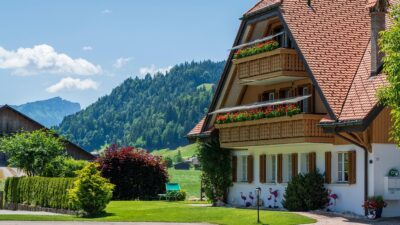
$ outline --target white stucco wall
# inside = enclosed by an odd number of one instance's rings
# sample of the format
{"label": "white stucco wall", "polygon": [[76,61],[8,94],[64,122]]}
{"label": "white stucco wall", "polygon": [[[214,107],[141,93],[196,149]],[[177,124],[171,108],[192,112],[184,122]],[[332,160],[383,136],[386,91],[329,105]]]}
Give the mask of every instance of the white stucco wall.
{"label": "white stucco wall", "polygon": [[[335,146],[331,144],[288,144],[286,145],[266,146],[250,147],[246,150],[240,151],[232,151],[232,154],[239,156],[242,155],[254,155],[254,180],[251,184],[247,183],[236,183],[230,188],[228,200],[230,204],[239,205],[244,205],[243,201],[240,196],[240,192],[243,192],[247,197],[251,191],[254,195],[255,188],[260,187],[262,188],[262,200],[268,205],[269,188],[279,191],[278,202],[280,207],[282,207],[281,203],[286,184],[261,184],[259,181],[259,155],[264,154],[278,154],[303,153],[316,152],[317,158],[317,167],[321,173],[325,173],[325,151],[332,151],[332,174],[333,182],[335,182],[337,178],[335,167],[337,167],[337,161],[335,153],[342,151],[357,150],[357,181],[355,185],[343,184],[338,184],[334,183],[326,186],[327,188],[332,190],[332,192],[338,194],[339,198],[337,201],[336,208],[337,211],[348,211],[362,215],[364,212],[361,206],[364,198],[364,150],[354,145],[345,145]],[[299,163],[299,171],[301,166]]]}
{"label": "white stucco wall", "polygon": [[[370,174],[371,184],[369,193],[372,195],[384,195],[384,178],[388,173],[391,168],[396,168],[400,171],[400,151],[395,145],[391,144],[373,144],[372,146],[373,152],[370,158],[373,161],[369,163],[370,168],[372,169],[369,174]],[[389,217],[392,216],[400,216],[400,200],[386,200],[388,204],[387,208],[383,209],[383,216]]]}

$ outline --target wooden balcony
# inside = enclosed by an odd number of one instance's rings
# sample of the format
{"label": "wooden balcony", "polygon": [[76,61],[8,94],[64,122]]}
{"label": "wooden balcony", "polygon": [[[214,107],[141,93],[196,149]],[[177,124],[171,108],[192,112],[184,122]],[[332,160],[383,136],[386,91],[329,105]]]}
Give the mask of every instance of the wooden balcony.
{"label": "wooden balcony", "polygon": [[324,115],[306,114],[299,114],[291,117],[285,116],[286,117],[269,118],[257,120],[223,124],[215,124],[215,126],[219,131],[220,142],[222,147],[230,148],[265,145],[270,145],[296,143],[333,143],[333,138],[332,134],[323,133],[322,129],[317,125],[323,116]]}
{"label": "wooden balcony", "polygon": [[279,48],[272,51],[259,54],[239,59],[233,60],[233,62],[237,68],[237,74],[241,84],[250,85],[265,85],[302,79],[307,77],[306,71],[302,62],[294,49]]}

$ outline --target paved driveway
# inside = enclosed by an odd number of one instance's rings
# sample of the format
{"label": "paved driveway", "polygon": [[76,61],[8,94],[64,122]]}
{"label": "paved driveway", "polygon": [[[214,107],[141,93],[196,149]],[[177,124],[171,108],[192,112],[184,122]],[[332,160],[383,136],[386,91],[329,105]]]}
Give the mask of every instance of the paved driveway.
{"label": "paved driveway", "polygon": [[311,218],[317,219],[315,220],[319,221],[313,225],[348,225],[352,224],[357,225],[400,225],[400,218],[385,218],[377,220],[359,219],[355,219],[345,218],[340,216],[336,216],[329,214],[314,213],[306,212],[301,212],[297,213]]}

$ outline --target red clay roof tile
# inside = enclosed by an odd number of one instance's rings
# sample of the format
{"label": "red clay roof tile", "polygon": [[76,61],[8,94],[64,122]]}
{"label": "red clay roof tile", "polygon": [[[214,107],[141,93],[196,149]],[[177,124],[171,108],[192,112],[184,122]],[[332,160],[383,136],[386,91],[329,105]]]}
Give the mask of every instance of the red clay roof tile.
{"label": "red clay roof tile", "polygon": [[203,117],[196,125],[187,135],[188,136],[192,136],[200,134],[205,120],[205,117]]}

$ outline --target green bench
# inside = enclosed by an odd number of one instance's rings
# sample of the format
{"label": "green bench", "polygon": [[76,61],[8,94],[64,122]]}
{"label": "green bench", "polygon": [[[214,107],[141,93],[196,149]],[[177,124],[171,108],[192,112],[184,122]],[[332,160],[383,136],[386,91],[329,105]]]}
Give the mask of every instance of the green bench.
{"label": "green bench", "polygon": [[[166,189],[166,193],[173,191],[180,191],[181,189],[180,185],[177,183],[166,183],[165,185]],[[159,194],[158,197],[159,195],[159,200],[165,199],[166,200],[170,200],[168,196],[167,198],[167,194]]]}

